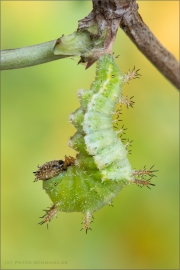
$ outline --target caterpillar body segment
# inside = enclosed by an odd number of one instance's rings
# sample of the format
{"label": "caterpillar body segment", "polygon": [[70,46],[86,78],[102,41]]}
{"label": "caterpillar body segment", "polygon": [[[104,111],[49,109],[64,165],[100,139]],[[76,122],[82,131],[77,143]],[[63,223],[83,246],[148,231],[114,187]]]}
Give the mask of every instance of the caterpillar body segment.
{"label": "caterpillar body segment", "polygon": [[91,168],[91,175],[90,170],[86,172],[85,168],[86,164],[81,164],[81,167],[77,166],[72,166],[68,168],[66,172],[62,172],[59,176],[52,178],[47,181],[43,181],[43,187],[56,207],[57,207],[58,211],[69,212],[80,212],[85,213],[88,211],[91,213],[95,212],[107,204],[113,201],[114,198],[124,186],[124,181],[120,184],[116,182],[112,182],[108,181],[102,182],[101,178],[101,174],[99,170]]}
{"label": "caterpillar body segment", "polygon": [[[98,59],[96,77],[91,86],[91,90],[84,91],[80,89],[78,96],[81,106],[73,115],[73,120],[72,122],[77,129],[79,133],[83,134],[85,148],[89,155],[93,157],[98,169],[102,172],[102,179],[120,181],[125,179],[128,180],[132,178],[132,170],[129,162],[126,156],[127,155],[127,151],[124,145],[118,137],[116,132],[113,127],[112,115],[115,111],[116,104],[118,103],[122,95],[122,86],[124,82],[124,77],[115,63],[112,55],[106,55]],[[72,138],[70,144],[73,146],[75,138]],[[84,113],[84,117],[79,117],[79,112]],[[76,137],[76,145],[78,145],[77,135]],[[125,169],[120,168],[122,163],[124,168]],[[81,136],[80,140],[83,140]],[[77,148],[75,145],[75,151]]]}

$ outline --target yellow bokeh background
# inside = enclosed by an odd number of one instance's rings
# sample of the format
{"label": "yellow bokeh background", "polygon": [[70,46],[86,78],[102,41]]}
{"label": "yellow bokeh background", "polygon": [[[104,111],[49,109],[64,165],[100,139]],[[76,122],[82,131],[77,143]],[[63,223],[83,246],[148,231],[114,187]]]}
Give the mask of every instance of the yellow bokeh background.
{"label": "yellow bokeh background", "polygon": [[[119,30],[113,49],[116,55],[120,55],[116,62],[124,73],[136,66],[142,75],[141,80],[135,80],[124,87],[124,94],[134,97],[135,104],[134,109],[123,108],[123,124],[128,128],[127,137],[133,140],[132,154],[129,158],[133,168],[141,169],[145,164],[149,167],[154,164],[159,171],[153,181],[157,185],[150,190],[145,187],[141,189],[134,185],[124,188],[113,202],[114,207],[105,207],[94,214],[95,220],[92,226],[92,231],[86,235],[84,231],[79,231],[81,227],[82,215],[77,213],[68,214],[59,212],[58,219],[53,219],[49,225],[49,230],[44,226],[37,225],[44,209],[51,205],[51,201],[42,189],[42,182],[33,183],[34,177],[32,172],[36,170],[37,165],[53,159],[63,159],[65,154],[75,156],[75,152],[68,147],[68,139],[74,134],[75,130],[68,120],[69,114],[78,108],[77,90],[81,88],[88,89],[95,76],[95,65],[86,71],[82,65],[77,65],[77,60],[66,59],[52,62],[42,65],[17,70],[3,71],[1,76],[2,170],[1,184],[2,196],[2,233],[2,269],[179,269],[179,233],[178,229],[179,197],[179,183],[178,179],[179,149],[178,132],[179,128],[178,109],[178,91],[141,53],[124,33]],[[91,1],[1,1],[1,49],[8,49],[22,47],[39,43],[58,38],[63,34],[67,35],[76,30],[78,20],[85,17],[91,10]],[[164,46],[179,60],[179,1],[138,1],[140,14],[145,22]]]}

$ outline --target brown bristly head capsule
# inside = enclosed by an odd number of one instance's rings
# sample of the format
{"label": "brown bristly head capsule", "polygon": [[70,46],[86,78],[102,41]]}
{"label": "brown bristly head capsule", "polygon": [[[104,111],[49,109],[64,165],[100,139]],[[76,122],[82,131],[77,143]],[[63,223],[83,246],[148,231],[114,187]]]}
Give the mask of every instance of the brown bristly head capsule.
{"label": "brown bristly head capsule", "polygon": [[65,170],[67,170],[67,167],[71,165],[74,165],[75,160],[73,157],[69,156],[65,156],[65,160],[55,160],[48,162],[47,162],[41,166],[38,166],[38,170],[36,172],[32,172],[34,173],[36,177],[34,181],[35,182],[39,180],[47,180],[56,176],[60,174],[59,173]]}
{"label": "brown bristly head capsule", "polygon": [[46,180],[52,178],[56,176],[62,171],[64,170],[64,161],[60,160],[52,160],[54,161],[47,162],[41,166],[38,166],[38,170],[36,172],[32,172],[34,173],[36,177],[34,181],[35,182],[39,180]]}

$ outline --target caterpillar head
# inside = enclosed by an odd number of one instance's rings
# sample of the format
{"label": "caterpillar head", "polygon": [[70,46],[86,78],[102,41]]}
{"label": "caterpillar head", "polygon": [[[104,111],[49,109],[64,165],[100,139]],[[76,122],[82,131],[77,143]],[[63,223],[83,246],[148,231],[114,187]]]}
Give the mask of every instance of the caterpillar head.
{"label": "caterpillar head", "polygon": [[62,171],[63,171],[64,163],[64,161],[60,160],[52,160],[54,161],[47,162],[41,166],[38,166],[38,170],[34,172],[32,173],[34,173],[36,177],[34,181],[42,180],[46,180],[52,178],[57,175]]}
{"label": "caterpillar head", "polygon": [[75,159],[72,157],[65,156],[65,160],[55,160],[48,162],[47,162],[41,166],[38,166],[38,170],[34,172],[32,173],[34,173],[36,177],[34,181],[35,182],[39,180],[47,180],[52,178],[58,175],[63,171],[67,169],[67,167],[73,164],[74,164]]}

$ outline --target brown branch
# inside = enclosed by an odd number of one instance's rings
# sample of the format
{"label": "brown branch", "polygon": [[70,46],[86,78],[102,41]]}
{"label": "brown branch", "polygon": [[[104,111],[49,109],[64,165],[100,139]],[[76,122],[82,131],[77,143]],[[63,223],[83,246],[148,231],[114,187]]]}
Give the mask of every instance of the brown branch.
{"label": "brown branch", "polygon": [[161,73],[179,89],[180,89],[180,68],[179,63],[176,59],[158,40],[153,34],[148,27],[143,21],[138,11],[138,6],[135,0],[104,0],[100,1],[96,0],[92,0],[93,4],[93,11],[95,15],[101,14],[106,20],[115,21],[118,19],[120,20],[120,26],[123,30],[137,47],[154,65]]}
{"label": "brown branch", "polygon": [[125,13],[121,21],[120,26],[138,48],[154,65],[167,79],[179,89],[180,89],[180,67],[179,63],[176,59],[158,40],[153,34],[148,27],[143,21],[138,11],[138,5],[133,0],[127,13]]}

